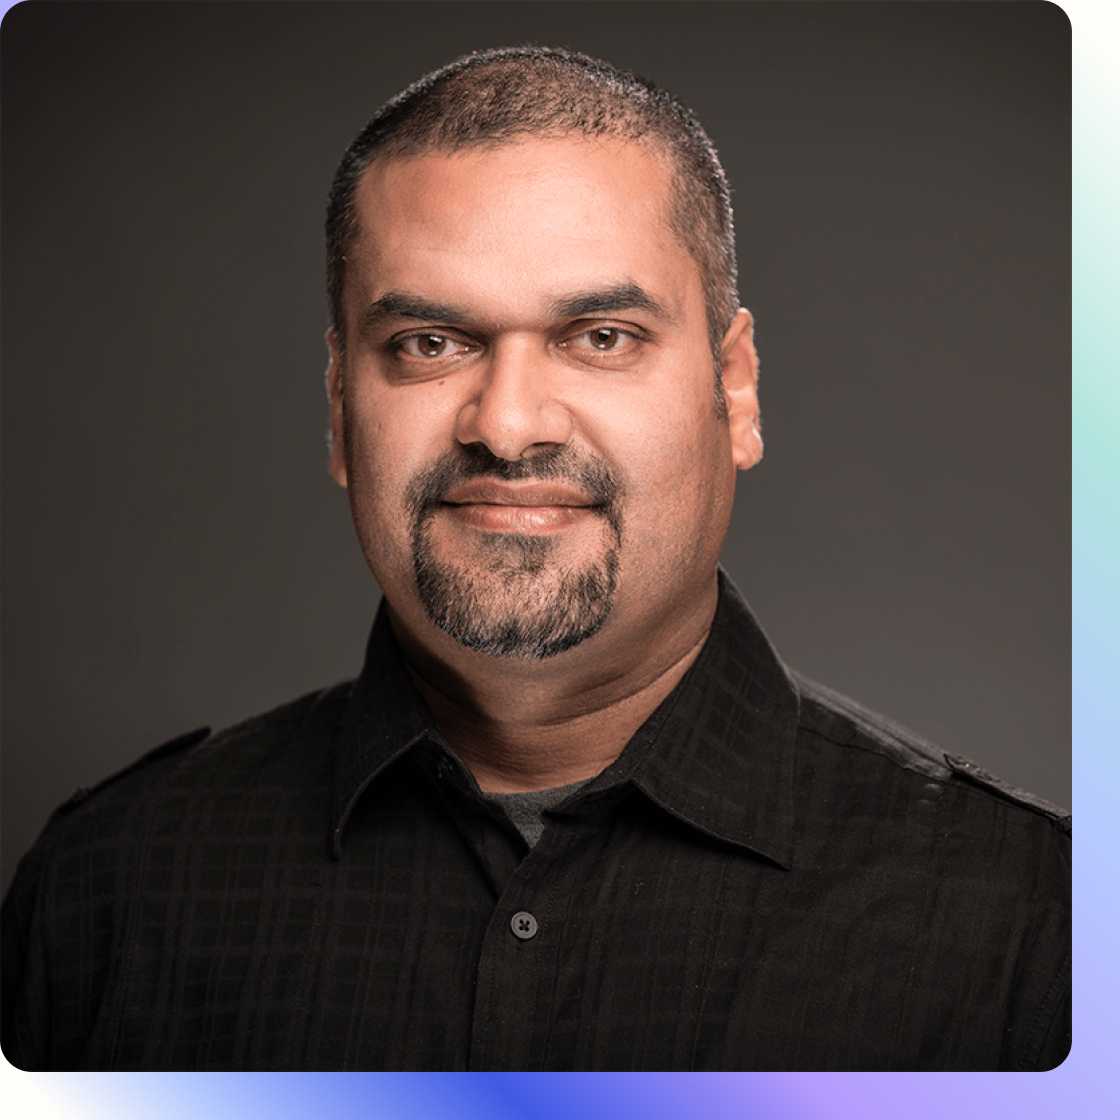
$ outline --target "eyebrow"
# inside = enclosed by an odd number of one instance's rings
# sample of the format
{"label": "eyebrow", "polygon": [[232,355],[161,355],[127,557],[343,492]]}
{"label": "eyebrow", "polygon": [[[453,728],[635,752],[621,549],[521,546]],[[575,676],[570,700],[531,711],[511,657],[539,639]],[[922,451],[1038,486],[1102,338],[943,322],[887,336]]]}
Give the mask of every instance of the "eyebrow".
{"label": "eyebrow", "polygon": [[636,283],[626,282],[604,288],[575,293],[560,298],[553,302],[549,310],[555,318],[578,318],[598,314],[629,310],[641,310],[667,321],[672,321],[672,317],[665,306]]}
{"label": "eyebrow", "polygon": [[470,314],[464,309],[407,293],[390,291],[367,306],[361,316],[361,326],[367,329],[388,318],[397,317],[462,324],[470,320]]}
{"label": "eyebrow", "polygon": [[[552,317],[569,319],[627,310],[640,310],[671,323],[674,318],[664,305],[639,285],[632,282],[624,282],[605,287],[567,294],[553,301],[548,308]],[[466,325],[475,319],[465,308],[436,301],[412,293],[389,291],[368,305],[361,315],[361,328],[368,329],[390,318],[408,318],[422,321]]]}

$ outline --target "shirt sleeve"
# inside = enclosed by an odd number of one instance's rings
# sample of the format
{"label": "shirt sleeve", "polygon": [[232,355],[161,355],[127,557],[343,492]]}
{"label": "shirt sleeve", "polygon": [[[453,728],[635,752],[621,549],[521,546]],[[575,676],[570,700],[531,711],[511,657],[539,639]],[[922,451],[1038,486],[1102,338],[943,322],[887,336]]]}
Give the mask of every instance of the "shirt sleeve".
{"label": "shirt sleeve", "polygon": [[1071,1008],[1071,972],[1068,959],[1066,965],[1055,981],[1052,1005],[1044,1008],[1039,1018],[1038,1040],[1037,1051],[1029,1068],[1042,1071],[1053,1069],[1062,1063],[1070,1052],[1072,1039]]}
{"label": "shirt sleeve", "polygon": [[1039,890],[1027,939],[1029,948],[1017,972],[1017,987],[1020,1000],[1014,1022],[1008,1068],[1029,1071],[1049,1071],[1063,1062],[1071,1049],[1071,830],[1068,818],[1054,824],[1049,853],[1040,877]]}
{"label": "shirt sleeve", "polygon": [[49,1005],[48,968],[44,922],[46,863],[40,842],[22,860],[0,911],[2,931],[2,955],[0,961],[2,976],[2,1004],[0,1045],[7,1060],[19,1069],[30,1071],[49,1069]]}

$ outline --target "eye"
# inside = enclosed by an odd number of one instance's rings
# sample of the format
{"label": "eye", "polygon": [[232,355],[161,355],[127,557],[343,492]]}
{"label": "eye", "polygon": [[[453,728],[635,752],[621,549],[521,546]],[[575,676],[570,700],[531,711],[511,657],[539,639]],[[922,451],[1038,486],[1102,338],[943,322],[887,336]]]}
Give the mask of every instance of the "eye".
{"label": "eye", "polygon": [[623,337],[622,333],[617,328],[607,327],[599,327],[587,332],[588,339],[594,348],[601,351],[610,351],[616,349]]}
{"label": "eye", "polygon": [[423,332],[393,340],[392,344],[394,351],[412,359],[427,360],[445,358],[464,353],[472,349],[468,345],[445,335],[433,332]]}
{"label": "eye", "polygon": [[566,349],[573,351],[583,358],[597,360],[599,356],[620,358],[624,356],[634,356],[642,341],[641,337],[634,332],[615,326],[601,325],[582,330],[566,339],[561,345]]}

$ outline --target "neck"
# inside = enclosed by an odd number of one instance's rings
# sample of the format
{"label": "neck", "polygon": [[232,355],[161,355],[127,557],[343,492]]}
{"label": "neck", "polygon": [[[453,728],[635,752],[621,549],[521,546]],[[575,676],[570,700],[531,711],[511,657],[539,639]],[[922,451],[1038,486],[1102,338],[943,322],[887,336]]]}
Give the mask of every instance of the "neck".
{"label": "neck", "polygon": [[718,594],[715,580],[687,613],[678,602],[663,620],[639,633],[608,629],[564,654],[542,661],[495,658],[464,651],[465,656],[446,657],[447,651],[421,643],[391,610],[390,616],[414,680],[441,733],[484,791],[498,793],[531,791],[565,785],[591,778],[613,763],[633,735],[682,678],[698,656],[710,630]]}

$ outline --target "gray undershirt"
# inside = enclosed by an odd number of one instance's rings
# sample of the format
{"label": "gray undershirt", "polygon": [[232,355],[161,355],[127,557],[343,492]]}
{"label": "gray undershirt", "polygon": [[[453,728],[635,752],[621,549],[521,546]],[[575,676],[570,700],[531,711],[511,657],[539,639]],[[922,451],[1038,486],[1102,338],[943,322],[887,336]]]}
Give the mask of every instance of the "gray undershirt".
{"label": "gray undershirt", "polygon": [[487,794],[487,799],[504,810],[531,848],[540,839],[544,826],[542,812],[557,805],[588,782],[590,778],[569,785],[536,791],[504,794]]}

